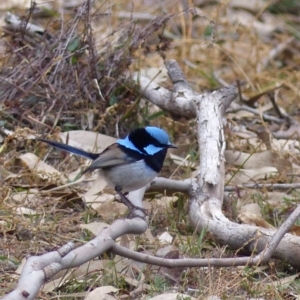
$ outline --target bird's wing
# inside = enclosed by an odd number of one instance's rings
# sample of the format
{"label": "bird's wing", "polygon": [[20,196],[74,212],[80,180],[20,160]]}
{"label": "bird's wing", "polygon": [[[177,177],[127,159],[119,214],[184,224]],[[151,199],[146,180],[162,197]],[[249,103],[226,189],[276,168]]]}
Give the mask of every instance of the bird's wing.
{"label": "bird's wing", "polygon": [[121,150],[119,144],[115,143],[108,147],[102,152],[100,154],[88,152],[72,146],[58,142],[50,140],[39,138],[35,139],[49,144],[52,146],[62,150],[82,156],[89,159],[94,160],[91,165],[84,170],[82,174],[91,172],[97,169],[113,167],[114,166],[131,163],[137,160],[142,159],[143,154],[135,153],[135,151],[129,150],[128,151],[134,152],[134,155],[128,156],[125,152]]}
{"label": "bird's wing", "polygon": [[93,161],[91,165],[84,170],[83,173],[88,173],[94,171],[94,170],[103,168],[103,169],[112,167],[120,165],[132,163],[132,162],[136,161],[136,159],[129,156],[120,149],[119,144],[115,143],[105,149],[98,157],[98,158]]}
{"label": "bird's wing", "polygon": [[37,138],[35,139],[46,143],[54,147],[71,153],[76,154],[89,159],[96,160],[99,155],[100,154],[88,152],[78,148],[62,143],[54,141],[41,138]]}

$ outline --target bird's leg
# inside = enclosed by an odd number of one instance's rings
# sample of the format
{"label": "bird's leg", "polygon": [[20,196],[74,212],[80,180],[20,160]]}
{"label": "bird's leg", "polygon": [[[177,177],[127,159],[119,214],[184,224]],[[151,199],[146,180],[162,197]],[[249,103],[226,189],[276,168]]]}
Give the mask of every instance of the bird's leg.
{"label": "bird's leg", "polygon": [[131,218],[136,216],[140,217],[142,216],[136,215],[134,213],[134,211],[138,210],[142,211],[146,216],[147,214],[147,210],[143,208],[137,206],[132,203],[119,189],[116,189],[117,194],[121,197],[120,198],[121,202],[127,206],[130,211],[128,216]]}

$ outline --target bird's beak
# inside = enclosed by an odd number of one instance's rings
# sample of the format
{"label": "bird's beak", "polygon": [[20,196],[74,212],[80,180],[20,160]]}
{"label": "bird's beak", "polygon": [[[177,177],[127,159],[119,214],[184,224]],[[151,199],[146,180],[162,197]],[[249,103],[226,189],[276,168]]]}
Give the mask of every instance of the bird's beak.
{"label": "bird's beak", "polygon": [[172,144],[170,144],[169,143],[168,148],[174,148],[178,149],[178,147]]}

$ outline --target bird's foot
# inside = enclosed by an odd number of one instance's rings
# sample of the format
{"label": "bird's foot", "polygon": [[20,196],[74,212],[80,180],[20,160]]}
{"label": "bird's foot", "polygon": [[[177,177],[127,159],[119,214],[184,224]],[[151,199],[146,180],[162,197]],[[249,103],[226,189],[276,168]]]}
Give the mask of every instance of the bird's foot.
{"label": "bird's foot", "polygon": [[[127,214],[127,218],[131,218],[138,217],[143,218],[148,215],[148,214],[147,210],[141,207],[135,205],[121,192],[117,191],[117,193],[120,197],[120,201],[127,206],[130,211],[128,215]],[[140,213],[138,213],[138,211],[142,212],[142,214]]]}

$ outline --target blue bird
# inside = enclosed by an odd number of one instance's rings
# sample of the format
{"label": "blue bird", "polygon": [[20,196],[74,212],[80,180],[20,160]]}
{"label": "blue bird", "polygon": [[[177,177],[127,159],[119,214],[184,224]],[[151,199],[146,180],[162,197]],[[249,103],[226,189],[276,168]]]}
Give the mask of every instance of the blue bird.
{"label": "blue bird", "polygon": [[151,182],[157,175],[161,171],[165,157],[169,148],[178,148],[170,142],[169,136],[164,130],[157,127],[149,126],[142,128],[137,128],[127,135],[124,139],[120,139],[115,143],[106,148],[102,153],[91,153],[69,145],[50,140],[39,138],[35,139],[49,144],[59,149],[85,157],[94,161],[81,173],[83,174],[92,172],[99,169],[109,185],[114,188],[121,198],[122,202],[130,209],[130,213],[137,209],[144,210],[133,205],[130,201],[124,194],[125,193],[139,189]]}

